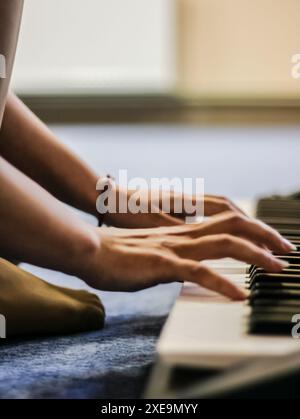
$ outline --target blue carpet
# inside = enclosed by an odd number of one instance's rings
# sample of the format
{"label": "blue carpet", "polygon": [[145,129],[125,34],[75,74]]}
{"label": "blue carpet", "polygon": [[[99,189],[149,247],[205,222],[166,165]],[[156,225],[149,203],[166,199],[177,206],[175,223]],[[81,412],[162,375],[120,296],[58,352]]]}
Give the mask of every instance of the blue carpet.
{"label": "blue carpet", "polygon": [[[155,358],[155,345],[161,329],[180,288],[179,284],[157,286],[147,290],[134,293],[119,293],[99,292],[107,312],[106,327],[101,331],[71,335],[16,341],[2,340],[0,348],[0,398],[134,398],[142,395],[147,379]],[[28,266],[24,267],[53,283],[76,288],[88,288],[85,284],[75,278],[71,278],[61,274]]]}

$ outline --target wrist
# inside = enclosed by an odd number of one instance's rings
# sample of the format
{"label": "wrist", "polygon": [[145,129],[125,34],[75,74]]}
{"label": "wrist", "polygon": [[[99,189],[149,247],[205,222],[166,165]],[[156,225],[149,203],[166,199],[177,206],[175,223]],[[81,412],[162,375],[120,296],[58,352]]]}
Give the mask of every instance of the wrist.
{"label": "wrist", "polygon": [[67,273],[79,277],[86,281],[90,276],[94,262],[99,252],[100,246],[100,237],[97,233],[98,228],[94,226],[87,225],[84,231],[80,232],[74,240],[71,253],[73,256],[68,258],[70,263],[67,269]]}
{"label": "wrist", "polygon": [[119,204],[120,188],[116,184],[113,177],[111,175],[107,175],[98,179],[96,189],[97,189],[96,208],[98,223],[99,228],[104,224],[108,226],[114,226],[114,221],[115,215],[119,213]]}
{"label": "wrist", "polygon": [[98,218],[99,213],[98,212],[96,206],[97,199],[99,195],[99,191],[97,191],[97,185],[99,178],[99,177],[95,175],[92,180],[89,184],[89,187],[87,191],[86,198],[86,209],[88,213]]}

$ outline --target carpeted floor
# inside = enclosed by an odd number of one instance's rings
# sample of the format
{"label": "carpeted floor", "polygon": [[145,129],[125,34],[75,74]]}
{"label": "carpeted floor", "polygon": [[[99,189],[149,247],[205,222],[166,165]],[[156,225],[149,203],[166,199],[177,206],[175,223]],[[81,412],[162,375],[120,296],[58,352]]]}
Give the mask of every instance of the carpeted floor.
{"label": "carpeted floor", "polygon": [[[74,335],[45,337],[33,340],[12,341],[2,340],[0,348],[0,398],[132,398],[141,396],[149,373],[155,359],[155,345],[162,326],[180,288],[179,284],[160,286],[136,293],[99,293],[105,305],[107,312],[106,327],[100,331]],[[87,288],[87,286],[77,279],[68,277],[62,274],[32,267],[28,265],[24,267],[54,283],[75,288]]]}

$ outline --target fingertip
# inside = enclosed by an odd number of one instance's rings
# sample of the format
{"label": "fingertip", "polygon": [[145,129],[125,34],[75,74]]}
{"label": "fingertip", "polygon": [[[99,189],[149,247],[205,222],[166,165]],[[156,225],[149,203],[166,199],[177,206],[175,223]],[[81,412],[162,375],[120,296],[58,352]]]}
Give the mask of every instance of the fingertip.
{"label": "fingertip", "polygon": [[282,270],[287,268],[289,267],[289,263],[286,261],[279,259],[272,258],[271,264],[269,268],[267,270],[271,271],[269,272],[278,273],[282,271]]}
{"label": "fingertip", "polygon": [[223,288],[219,288],[219,292],[234,301],[241,301],[245,300],[248,296],[249,294],[247,290],[235,284],[230,281],[226,280],[226,281],[227,282],[223,281]]}
{"label": "fingertip", "polygon": [[288,261],[283,260],[279,260],[281,265],[283,269],[286,268],[288,268],[290,265]]}
{"label": "fingertip", "polygon": [[235,291],[232,296],[232,300],[237,301],[243,301],[248,298],[249,294],[247,291],[248,290],[241,289],[243,288],[236,287]]}
{"label": "fingertip", "polygon": [[281,246],[282,250],[284,253],[288,253],[292,251],[296,251],[297,249],[298,248],[294,245],[288,240],[282,237],[281,238]]}

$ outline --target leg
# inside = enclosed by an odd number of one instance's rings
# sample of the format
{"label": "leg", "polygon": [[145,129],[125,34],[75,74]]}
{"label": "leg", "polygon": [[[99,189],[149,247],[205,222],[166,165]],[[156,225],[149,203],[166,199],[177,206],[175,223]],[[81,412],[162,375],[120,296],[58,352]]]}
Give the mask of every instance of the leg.
{"label": "leg", "polygon": [[104,323],[104,309],[101,302],[96,295],[83,290],[73,290],[52,285],[25,271],[5,260],[0,258],[0,314],[4,315],[6,320],[6,328],[7,336],[26,335],[57,333],[71,333],[102,328]]}

